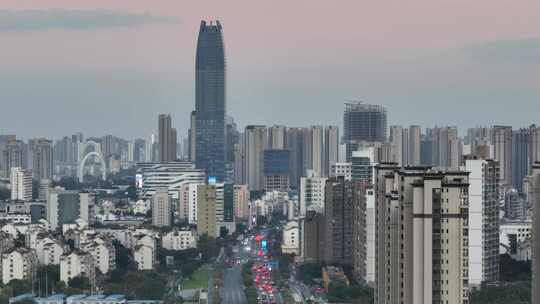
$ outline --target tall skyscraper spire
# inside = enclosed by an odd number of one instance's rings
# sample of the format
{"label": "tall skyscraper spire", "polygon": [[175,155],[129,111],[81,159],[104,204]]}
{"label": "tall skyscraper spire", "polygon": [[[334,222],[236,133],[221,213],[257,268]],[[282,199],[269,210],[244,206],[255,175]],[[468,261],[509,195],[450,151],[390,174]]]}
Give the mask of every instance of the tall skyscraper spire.
{"label": "tall skyscraper spire", "polygon": [[195,129],[195,159],[197,167],[201,169],[205,169],[208,176],[216,177],[217,180],[223,180],[225,168],[225,138],[226,134],[225,129],[226,106],[225,95],[225,62],[224,47],[222,33],[222,27],[219,21],[207,25],[206,21],[201,21],[200,29],[198,38],[196,60],[196,106]]}

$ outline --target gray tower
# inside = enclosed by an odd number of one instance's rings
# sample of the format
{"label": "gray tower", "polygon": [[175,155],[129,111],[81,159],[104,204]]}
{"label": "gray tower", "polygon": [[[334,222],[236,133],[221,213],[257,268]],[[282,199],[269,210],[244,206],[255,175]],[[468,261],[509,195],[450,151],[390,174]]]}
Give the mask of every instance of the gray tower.
{"label": "gray tower", "polygon": [[225,164],[225,130],[226,105],[225,98],[225,59],[222,32],[222,27],[218,20],[214,25],[211,21],[209,25],[205,21],[201,21],[197,47],[196,62],[196,91],[195,152],[196,156],[195,159],[197,167],[205,170],[208,176],[216,177],[216,179],[222,181],[224,178]]}
{"label": "gray tower", "polygon": [[386,110],[383,106],[367,104],[359,102],[355,103],[345,103],[344,122],[344,139],[346,146],[346,156],[348,163],[351,159],[352,151],[356,151],[359,146],[363,143],[381,142],[385,142],[387,138],[387,114]]}

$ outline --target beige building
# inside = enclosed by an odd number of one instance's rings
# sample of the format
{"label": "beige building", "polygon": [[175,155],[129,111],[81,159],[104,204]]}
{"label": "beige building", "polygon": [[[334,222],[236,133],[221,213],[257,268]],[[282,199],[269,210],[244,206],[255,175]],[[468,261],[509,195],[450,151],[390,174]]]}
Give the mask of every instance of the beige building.
{"label": "beige building", "polygon": [[196,234],[194,231],[188,230],[181,231],[177,230],[173,230],[163,235],[161,239],[162,245],[163,248],[169,250],[184,250],[192,248],[196,248]]}
{"label": "beige building", "polygon": [[158,227],[167,227],[172,225],[172,209],[171,198],[167,188],[161,188],[156,190],[155,194],[152,197],[152,225]]}
{"label": "beige building", "polygon": [[290,254],[299,255],[300,251],[300,233],[299,226],[297,221],[290,221],[283,227],[282,238],[282,242],[281,249],[284,254]]}
{"label": "beige building", "polygon": [[2,284],[8,284],[12,280],[25,280],[32,281],[36,274],[38,264],[38,260],[35,251],[24,247],[12,249],[2,254],[1,258],[2,262]]}
{"label": "beige building", "polygon": [[64,245],[61,241],[48,237],[44,237],[37,240],[35,248],[38,260],[41,265],[59,265],[61,256],[64,254]]}
{"label": "beige building", "polygon": [[104,236],[100,237],[96,237],[91,239],[91,241],[81,244],[81,249],[91,254],[94,260],[95,267],[100,270],[101,274],[105,274],[116,269],[116,252],[115,248],[112,243],[112,240],[107,237]]}
{"label": "beige building", "polygon": [[247,220],[249,217],[249,207],[250,193],[247,185],[234,185],[233,192],[234,190],[234,212],[235,218]]}
{"label": "beige building", "polygon": [[376,271],[375,304],[427,304],[438,303],[459,304],[468,303],[469,292],[468,287],[469,243],[468,234],[468,172],[449,172],[433,171],[421,168],[404,170],[393,164],[380,164],[375,167],[376,178],[375,195],[377,209],[376,242]]}
{"label": "beige building", "polygon": [[217,193],[215,185],[197,185],[197,233],[199,237],[205,234],[210,237],[217,237],[219,233],[218,228],[218,224],[216,220],[217,216]]}
{"label": "beige building", "polygon": [[74,278],[80,276],[88,278],[89,281],[92,286],[95,286],[95,267],[94,260],[91,254],[83,251],[76,250],[69,253],[64,254],[60,259],[60,280],[64,282],[69,287],[69,281]]}

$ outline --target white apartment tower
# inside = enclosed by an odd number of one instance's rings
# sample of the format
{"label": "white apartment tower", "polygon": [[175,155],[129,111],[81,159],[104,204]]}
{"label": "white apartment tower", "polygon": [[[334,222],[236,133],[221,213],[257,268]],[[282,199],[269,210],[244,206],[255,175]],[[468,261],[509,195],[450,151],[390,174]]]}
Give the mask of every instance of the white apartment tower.
{"label": "white apartment tower", "polygon": [[11,168],[10,180],[11,188],[11,200],[17,200],[30,201],[32,198],[32,174],[30,171],[23,169],[19,167]]}
{"label": "white apartment tower", "polygon": [[469,276],[469,284],[472,286],[480,287],[482,283],[490,283],[498,281],[499,277],[499,173],[500,170],[498,162],[491,160],[466,160],[465,165],[465,171],[470,172],[469,179]]}
{"label": "white apartment tower", "polygon": [[172,225],[172,208],[171,199],[167,188],[161,188],[156,190],[155,194],[152,197],[152,225],[158,227],[167,227]]}

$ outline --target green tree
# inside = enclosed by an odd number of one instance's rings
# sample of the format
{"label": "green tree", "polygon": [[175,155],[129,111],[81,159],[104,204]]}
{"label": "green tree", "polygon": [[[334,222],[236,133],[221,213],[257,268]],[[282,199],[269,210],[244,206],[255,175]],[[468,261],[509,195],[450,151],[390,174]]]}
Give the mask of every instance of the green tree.
{"label": "green tree", "polygon": [[7,285],[8,286],[12,289],[12,293],[11,296],[17,296],[23,294],[28,293],[32,291],[32,287],[30,282],[25,280],[21,280],[15,279],[10,281]]}
{"label": "green tree", "polygon": [[87,277],[80,276],[76,276],[70,280],[68,285],[70,288],[84,290],[90,290],[91,288],[90,282],[89,281]]}

